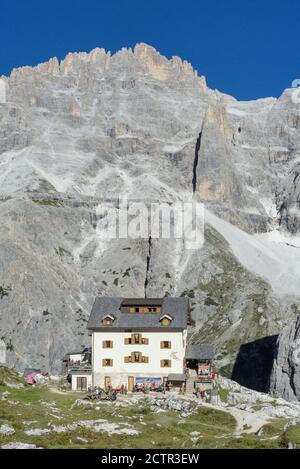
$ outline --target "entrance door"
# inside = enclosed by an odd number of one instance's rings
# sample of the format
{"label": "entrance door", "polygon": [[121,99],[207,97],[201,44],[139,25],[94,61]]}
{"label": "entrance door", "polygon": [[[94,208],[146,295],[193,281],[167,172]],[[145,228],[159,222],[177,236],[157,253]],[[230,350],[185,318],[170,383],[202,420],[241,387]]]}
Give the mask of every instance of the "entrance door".
{"label": "entrance door", "polygon": [[134,377],[130,376],[128,378],[128,391],[132,392],[134,388]]}
{"label": "entrance door", "polygon": [[107,376],[105,376],[104,383],[105,390],[107,390],[111,385],[111,377]]}
{"label": "entrance door", "polygon": [[86,391],[87,389],[87,377],[77,377],[77,390],[80,391]]}

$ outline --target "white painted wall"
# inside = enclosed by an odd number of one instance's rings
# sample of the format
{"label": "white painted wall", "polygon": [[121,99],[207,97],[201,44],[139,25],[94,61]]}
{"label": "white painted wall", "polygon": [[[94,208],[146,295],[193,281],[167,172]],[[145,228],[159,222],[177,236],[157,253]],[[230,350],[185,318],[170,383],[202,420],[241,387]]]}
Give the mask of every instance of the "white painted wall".
{"label": "white painted wall", "polygon": [[70,361],[75,361],[73,362],[82,361],[84,357],[84,355],[83,354],[79,353],[75,354],[70,354]]}
{"label": "white painted wall", "polygon": [[77,373],[79,374],[72,374],[72,380],[71,382],[72,390],[76,391],[77,389],[77,377],[86,377],[87,379],[87,389],[92,386],[92,374],[88,375],[84,374]]}
{"label": "white painted wall", "polygon": [[[143,332],[142,337],[150,339],[148,345],[138,344],[126,345],[123,340],[130,337],[134,332],[116,332],[112,331],[104,332],[93,332],[92,343],[93,386],[104,386],[104,377],[107,376],[111,377],[112,386],[116,387],[122,384],[128,385],[128,376],[141,377],[163,377],[167,376],[171,373],[183,373],[183,363],[185,354],[187,331],[179,332],[160,331],[154,332]],[[130,356],[134,351],[141,352],[145,356],[149,357],[149,363],[124,363],[124,356]],[[113,360],[113,367],[103,367],[101,361],[107,357]],[[160,341],[171,341],[171,349],[160,349]],[[171,360],[171,368],[162,368],[160,362],[163,359]],[[113,341],[113,348],[102,348],[102,342],[108,340]]]}

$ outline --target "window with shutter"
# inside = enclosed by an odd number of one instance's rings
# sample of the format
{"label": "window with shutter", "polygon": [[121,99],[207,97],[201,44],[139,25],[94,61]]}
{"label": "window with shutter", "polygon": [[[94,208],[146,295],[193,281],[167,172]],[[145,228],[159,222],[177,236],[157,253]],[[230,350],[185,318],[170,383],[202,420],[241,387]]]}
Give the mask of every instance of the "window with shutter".
{"label": "window with shutter", "polygon": [[103,341],[102,343],[102,347],[105,348],[113,348],[113,341]]}
{"label": "window with shutter", "polygon": [[161,341],[160,344],[160,348],[163,349],[170,349],[171,347],[171,342],[169,341]]}
{"label": "window with shutter", "polygon": [[115,318],[113,317],[114,316],[109,315],[105,316],[102,320],[102,325],[105,326],[112,326]]}
{"label": "window with shutter", "polygon": [[104,367],[113,366],[113,359],[103,359],[102,362],[102,366]]}
{"label": "window with shutter", "polygon": [[149,340],[148,338],[144,338],[143,339],[142,334],[132,334],[131,337],[127,338],[124,338],[124,344],[127,345],[135,344],[138,345],[147,345],[149,344]]}
{"label": "window with shutter", "polygon": [[171,367],[171,360],[161,360],[161,367],[165,368],[166,367]]}
{"label": "window with shutter", "polygon": [[105,326],[111,326],[112,322],[112,320],[108,318],[107,319],[103,319],[102,321],[102,325]]}
{"label": "window with shutter", "polygon": [[141,334],[132,334],[131,343],[136,344],[140,344],[142,342],[142,338]]}
{"label": "window with shutter", "polygon": [[125,356],[124,358],[124,362],[127,363],[149,363],[149,357],[143,356],[141,352],[132,352],[130,356]]}
{"label": "window with shutter", "polygon": [[132,358],[134,363],[138,363],[141,362],[141,354],[142,356],[141,352],[133,352],[132,354]]}

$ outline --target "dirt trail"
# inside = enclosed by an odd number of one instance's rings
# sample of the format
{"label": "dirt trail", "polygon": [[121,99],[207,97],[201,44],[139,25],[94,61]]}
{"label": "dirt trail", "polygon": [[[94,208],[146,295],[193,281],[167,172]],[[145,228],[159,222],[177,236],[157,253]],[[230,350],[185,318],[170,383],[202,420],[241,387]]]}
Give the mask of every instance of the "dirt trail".
{"label": "dirt trail", "polygon": [[81,393],[74,391],[74,392],[67,390],[68,391],[63,391],[56,387],[52,385],[53,386],[49,386],[48,390],[56,394],[67,396],[75,397],[79,399],[85,397],[86,397],[86,393]]}
{"label": "dirt trail", "polygon": [[[269,423],[271,419],[266,417],[262,417],[259,413],[255,412],[254,413],[242,410],[235,408],[229,408],[225,410],[230,413],[237,421],[237,425],[236,429],[234,433],[237,435],[244,433],[254,433],[258,432],[260,428]],[[243,427],[246,426],[247,428]]]}
{"label": "dirt trail", "polygon": [[263,426],[269,423],[273,418],[261,416],[259,412],[251,412],[239,409],[235,407],[225,407],[217,405],[208,404],[208,403],[202,404],[202,405],[213,409],[223,411],[229,413],[237,421],[237,425],[233,435],[240,435],[244,433],[256,433]]}

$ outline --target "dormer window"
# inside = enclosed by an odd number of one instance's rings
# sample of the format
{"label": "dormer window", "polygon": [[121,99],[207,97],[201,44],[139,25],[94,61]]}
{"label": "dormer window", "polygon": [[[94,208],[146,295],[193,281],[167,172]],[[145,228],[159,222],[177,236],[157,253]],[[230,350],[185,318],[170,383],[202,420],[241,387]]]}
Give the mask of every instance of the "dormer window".
{"label": "dormer window", "polygon": [[174,318],[171,316],[167,314],[166,314],[160,318],[161,325],[164,326],[168,326],[170,325]]}
{"label": "dormer window", "polygon": [[133,313],[160,313],[161,311],[161,307],[155,306],[130,306],[128,310],[128,312]]}
{"label": "dormer window", "polygon": [[105,326],[112,326],[115,319],[115,317],[111,315],[106,315],[102,320],[102,325]]}

